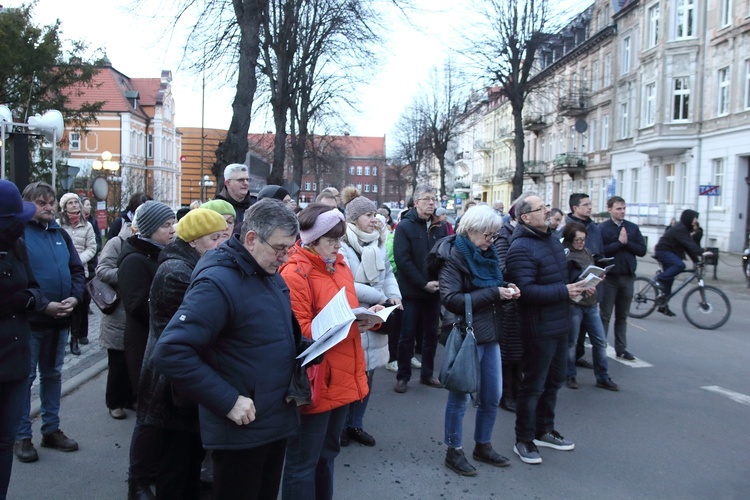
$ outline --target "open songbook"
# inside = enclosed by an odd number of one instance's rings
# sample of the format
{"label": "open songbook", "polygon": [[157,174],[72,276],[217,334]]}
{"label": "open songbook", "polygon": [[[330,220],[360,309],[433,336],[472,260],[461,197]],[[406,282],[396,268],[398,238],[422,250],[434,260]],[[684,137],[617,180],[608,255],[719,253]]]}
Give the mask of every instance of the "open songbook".
{"label": "open songbook", "polygon": [[345,287],[343,287],[316,316],[312,321],[311,329],[314,343],[296,358],[303,358],[303,366],[333,347],[346,338],[353,322],[357,320],[366,320],[375,325],[383,322],[397,306],[388,307],[375,313],[362,308],[352,309],[347,300]]}
{"label": "open songbook", "polygon": [[[602,275],[603,276],[614,267],[614,265],[610,265],[603,268],[593,265],[589,265],[579,276],[579,280],[582,280],[584,285],[590,288],[596,287],[599,283],[603,281]],[[576,303],[583,299],[583,294],[573,298]]]}

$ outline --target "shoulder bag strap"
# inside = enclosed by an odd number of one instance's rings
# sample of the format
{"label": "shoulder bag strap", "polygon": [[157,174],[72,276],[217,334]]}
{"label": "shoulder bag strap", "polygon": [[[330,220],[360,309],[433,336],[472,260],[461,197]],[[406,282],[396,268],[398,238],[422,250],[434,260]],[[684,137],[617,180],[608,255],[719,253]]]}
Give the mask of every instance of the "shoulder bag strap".
{"label": "shoulder bag strap", "polygon": [[472,328],[473,318],[471,297],[469,293],[464,293],[465,301],[465,320],[467,329]]}

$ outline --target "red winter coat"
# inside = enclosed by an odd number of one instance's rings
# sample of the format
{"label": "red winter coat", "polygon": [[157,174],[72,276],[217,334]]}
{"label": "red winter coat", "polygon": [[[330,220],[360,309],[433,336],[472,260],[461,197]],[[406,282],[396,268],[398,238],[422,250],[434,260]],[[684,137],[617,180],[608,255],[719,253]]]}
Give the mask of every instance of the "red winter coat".
{"label": "red winter coat", "polygon": [[[317,255],[302,247],[299,242],[290,252],[289,262],[280,268],[280,272],[290,290],[292,308],[305,336],[312,338],[311,324],[313,319],[339,291],[342,287],[346,287],[348,302],[352,308],[359,307],[353,277],[341,254],[337,255],[333,273],[328,272],[322,259]],[[360,335],[355,322],[345,339],[325,353],[323,362],[308,369],[313,395],[313,400],[311,405],[300,408],[301,413],[313,414],[329,411],[364,398],[369,391],[365,369],[364,351],[361,345]]]}

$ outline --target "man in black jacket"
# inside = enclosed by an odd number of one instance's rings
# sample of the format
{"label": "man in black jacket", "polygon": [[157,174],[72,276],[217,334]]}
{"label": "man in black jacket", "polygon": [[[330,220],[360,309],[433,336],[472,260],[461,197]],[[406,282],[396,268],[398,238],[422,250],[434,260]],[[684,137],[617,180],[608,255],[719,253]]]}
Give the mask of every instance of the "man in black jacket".
{"label": "man in black jacket", "polygon": [[567,261],[561,243],[552,237],[548,227],[550,212],[541,198],[535,195],[525,194],[514,204],[519,223],[514,231],[506,259],[505,279],[515,284],[520,290],[519,308],[521,317],[522,363],[523,376],[517,398],[516,417],[516,443],[514,451],[524,463],[540,464],[542,459],[536,446],[548,447],[559,450],[574,450],[574,444],[560,435],[554,428],[555,409],[557,392],[565,381],[567,365],[568,335],[571,328],[569,313],[569,299],[580,295],[585,288],[579,283],[569,284]]}
{"label": "man in black jacket", "polygon": [[[662,265],[663,271],[656,276],[657,281],[665,296],[671,294],[674,278],[687,268],[683,261],[686,253],[694,263],[699,263],[703,251],[691,236],[694,221],[698,219],[699,213],[693,210],[687,209],[682,212],[679,222],[669,228],[660,239],[655,248],[655,257]],[[665,303],[659,305],[658,311],[670,317],[675,315]]]}
{"label": "man in black jacket", "polygon": [[398,349],[398,363],[397,382],[394,389],[396,393],[405,393],[411,376],[411,359],[414,353],[414,346],[416,331],[421,330],[423,339],[420,383],[433,387],[443,387],[434,375],[434,360],[437,343],[439,312],[439,288],[437,280],[430,280],[426,275],[425,262],[430,251],[439,238],[447,236],[446,228],[434,214],[437,200],[434,189],[428,185],[417,185],[414,194],[414,210],[409,210],[397,226],[394,238],[394,256],[398,272],[397,279],[403,299],[403,317]]}
{"label": "man in black jacket", "polygon": [[641,257],[645,255],[647,250],[645,241],[637,225],[625,220],[626,206],[625,200],[617,195],[608,200],[607,207],[612,219],[602,222],[599,226],[602,237],[605,257],[614,257],[613,263],[614,268],[609,271],[601,287],[600,314],[606,335],[613,309],[615,313],[614,333],[615,339],[615,349],[617,357],[631,361],[636,358],[627,349],[627,341],[626,336],[628,312],[633,295],[633,285],[637,262],[636,257]]}

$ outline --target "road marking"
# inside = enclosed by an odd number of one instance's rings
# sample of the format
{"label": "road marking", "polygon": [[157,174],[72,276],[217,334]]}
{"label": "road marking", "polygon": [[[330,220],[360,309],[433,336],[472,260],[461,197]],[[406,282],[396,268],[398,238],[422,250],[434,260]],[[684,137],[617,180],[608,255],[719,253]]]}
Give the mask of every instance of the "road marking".
{"label": "road marking", "polygon": [[644,328],[636,324],[629,321],[628,320],[628,325],[638,329],[644,332],[648,331]]}
{"label": "road marking", "polygon": [[611,346],[607,344],[607,356],[612,359],[626,366],[634,368],[638,368],[653,367],[653,365],[637,357],[634,361],[625,360],[617,357],[615,349]]}
{"label": "road marking", "polygon": [[736,402],[746,405],[750,406],[750,396],[746,395],[736,392],[728,390],[718,386],[703,386],[702,389],[720,394]]}

